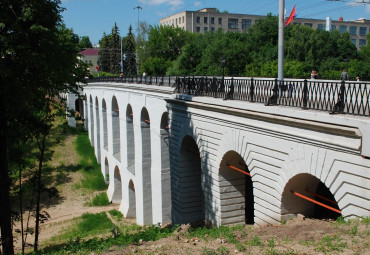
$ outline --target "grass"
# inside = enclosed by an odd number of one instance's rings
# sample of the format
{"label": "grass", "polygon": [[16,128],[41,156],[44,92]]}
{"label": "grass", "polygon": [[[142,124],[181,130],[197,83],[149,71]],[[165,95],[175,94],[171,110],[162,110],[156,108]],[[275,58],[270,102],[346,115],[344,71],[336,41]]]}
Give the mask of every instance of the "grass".
{"label": "grass", "polygon": [[87,204],[90,206],[106,206],[110,204],[109,200],[107,196],[106,192],[101,192],[103,193],[100,193],[93,198],[90,203]]}
{"label": "grass", "polygon": [[81,188],[87,191],[102,191],[107,189],[107,185],[104,180],[101,173],[100,166],[97,162],[94,154],[94,150],[90,143],[87,133],[83,132],[78,134],[75,144],[76,146],[76,150],[80,156],[80,166],[82,166],[81,172],[83,173],[83,178],[80,183],[76,186],[77,190]]}
{"label": "grass", "polygon": [[110,209],[109,213],[114,219],[118,221],[122,220],[123,216],[123,214],[119,211],[115,209],[111,210]]}
{"label": "grass", "polygon": [[[175,229],[171,227],[163,228],[158,227],[154,226],[151,226],[147,228],[141,228],[141,230],[134,233],[121,234],[117,238],[109,237],[101,238],[95,237],[91,239],[87,240],[82,240],[75,230],[67,243],[47,247],[38,253],[39,254],[90,254],[91,252],[98,253],[104,250],[108,250],[111,246],[124,247],[131,244],[137,244],[140,240],[145,241],[154,241],[163,238],[167,237],[172,234]],[[107,226],[99,231],[108,230],[108,226],[101,222],[97,222],[93,223],[88,220],[82,224],[78,224],[78,231],[83,229],[91,234],[94,231],[98,231],[98,229],[91,226],[91,224],[96,225],[104,224],[103,225]],[[108,218],[107,220],[110,222],[109,228],[114,226],[113,225]]]}
{"label": "grass", "polygon": [[75,224],[73,224],[71,228],[64,230],[63,233],[52,238],[52,240],[66,240],[70,239],[81,238],[93,235],[100,234],[112,229],[114,225],[111,221],[107,216],[105,212],[95,214],[85,213],[80,217],[75,220]]}

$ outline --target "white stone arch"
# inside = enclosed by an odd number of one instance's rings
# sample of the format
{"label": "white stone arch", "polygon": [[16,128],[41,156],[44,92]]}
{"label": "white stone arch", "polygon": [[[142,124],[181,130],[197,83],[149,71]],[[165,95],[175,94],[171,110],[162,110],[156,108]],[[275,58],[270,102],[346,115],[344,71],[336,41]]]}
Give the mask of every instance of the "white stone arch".
{"label": "white stone arch", "polygon": [[122,187],[121,174],[120,170],[118,166],[115,166],[114,170],[113,179],[111,182],[113,183],[113,188],[112,203],[120,204],[122,200]]}
{"label": "white stone arch", "polygon": [[130,180],[127,187],[128,201],[128,206],[126,214],[127,219],[128,218],[135,218],[136,216],[136,195],[134,182],[131,178]]}
{"label": "white stone arch", "polygon": [[147,110],[146,107],[142,107],[140,115],[140,124],[141,138],[142,136],[141,143],[141,153],[142,151],[141,160],[142,158],[141,166],[142,172],[144,203],[143,205],[144,215],[152,220],[152,208],[153,210],[152,201],[152,152],[151,129],[151,119]]}
{"label": "white stone arch", "polygon": [[[281,220],[281,195],[286,182],[283,177],[280,176],[286,169],[285,161],[287,157],[287,153],[279,151],[275,144],[271,144],[268,140],[262,141],[259,136],[241,129],[228,128],[222,135],[215,165],[220,166],[224,155],[229,151],[235,151],[243,158],[250,172],[253,185],[254,207],[254,223],[258,225],[271,224],[279,224]],[[217,205],[213,210],[220,213],[220,209]],[[217,222],[217,225],[221,225],[221,222]],[[259,144],[257,144],[256,139]]]}
{"label": "white stone arch", "polygon": [[[187,125],[181,129],[182,131],[176,142],[174,149],[175,151],[170,153],[176,157],[171,158],[171,180],[172,222],[175,224],[182,224],[186,223],[201,224],[208,220],[206,217],[206,209],[204,203],[205,198],[204,185],[204,176],[201,157],[202,153],[200,150],[199,137],[193,129],[192,121],[189,119],[189,125]],[[191,148],[183,147],[184,142],[188,141]]]}
{"label": "white stone arch", "polygon": [[[369,161],[358,156],[353,155],[349,156],[344,153],[335,152],[324,148],[317,148],[307,145],[296,145],[292,150],[287,161],[287,171],[284,172],[284,177],[287,181],[286,184],[295,177],[301,174],[308,174],[314,177],[319,181],[323,183],[333,196],[334,200],[338,203],[339,210],[341,210],[344,217],[351,217],[365,215],[370,216],[370,179],[366,177],[366,168],[370,166]],[[282,199],[282,214],[286,213]],[[316,197],[311,194],[304,193],[311,198]]]}

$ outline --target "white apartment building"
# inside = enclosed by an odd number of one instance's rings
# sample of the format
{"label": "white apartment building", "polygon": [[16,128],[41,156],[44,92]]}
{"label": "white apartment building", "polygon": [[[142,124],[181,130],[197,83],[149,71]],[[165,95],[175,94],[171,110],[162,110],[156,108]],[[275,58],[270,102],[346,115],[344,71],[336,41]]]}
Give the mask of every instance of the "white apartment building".
{"label": "white apartment building", "polygon": [[[220,12],[215,8],[206,8],[196,11],[185,11],[160,19],[160,25],[179,27],[193,33],[204,33],[210,31],[215,31],[221,28],[223,31],[244,32],[248,31],[248,28],[254,24],[258,19],[265,18],[265,16],[258,15],[238,14],[233,14],[224,12]],[[366,38],[366,34],[370,33],[370,20],[365,19],[361,19],[354,21],[345,21],[341,18],[335,21],[328,18],[326,20],[295,18],[293,23],[298,24],[307,25],[314,29],[328,30],[329,31],[336,29],[342,33],[347,31],[349,34],[353,43],[358,49],[368,43]]]}

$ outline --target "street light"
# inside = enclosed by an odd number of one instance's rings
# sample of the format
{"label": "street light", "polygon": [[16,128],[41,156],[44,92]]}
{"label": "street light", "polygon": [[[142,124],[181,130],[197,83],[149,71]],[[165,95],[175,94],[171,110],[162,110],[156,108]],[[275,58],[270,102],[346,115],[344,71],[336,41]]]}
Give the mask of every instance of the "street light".
{"label": "street light", "polygon": [[135,7],[133,8],[138,10],[138,33],[137,37],[139,37],[139,31],[140,27],[139,20],[139,12],[142,8],[142,7],[138,5]]}

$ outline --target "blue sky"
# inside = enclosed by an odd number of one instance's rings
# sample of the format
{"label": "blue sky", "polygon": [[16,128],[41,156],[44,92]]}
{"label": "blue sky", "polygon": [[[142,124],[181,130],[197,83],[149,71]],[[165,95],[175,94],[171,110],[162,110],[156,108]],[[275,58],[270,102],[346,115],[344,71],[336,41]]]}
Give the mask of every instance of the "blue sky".
{"label": "blue sky", "polygon": [[[227,10],[230,13],[265,15],[270,12],[276,16],[278,13],[279,0],[171,0],[62,0],[62,6],[67,9],[62,13],[64,21],[68,28],[73,28],[74,32],[80,36],[89,36],[92,43],[98,43],[104,32],[110,33],[115,21],[120,30],[121,35],[126,35],[130,24],[133,26],[134,31],[136,31],[138,20],[138,12],[133,8],[139,4],[142,8],[139,14],[140,22],[145,21],[151,25],[159,25],[159,19],[185,10],[192,11],[198,10],[202,8],[211,7],[217,8],[221,11]],[[370,0],[314,0],[310,1],[306,0],[285,0],[285,5],[288,17],[294,5],[296,6],[297,17],[319,19],[324,19],[329,15],[333,20],[337,20],[342,17],[346,20],[355,20],[361,18],[370,19]]]}

